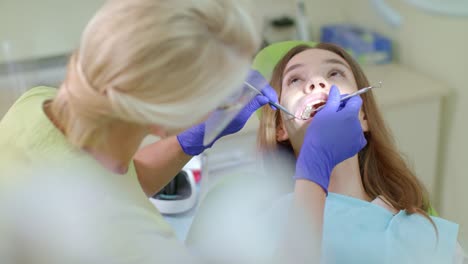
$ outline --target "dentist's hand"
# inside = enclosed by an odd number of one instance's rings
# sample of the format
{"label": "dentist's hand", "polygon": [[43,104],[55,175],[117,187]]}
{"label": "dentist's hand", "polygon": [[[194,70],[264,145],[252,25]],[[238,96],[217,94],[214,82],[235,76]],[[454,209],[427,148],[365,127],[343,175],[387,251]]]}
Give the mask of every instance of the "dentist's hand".
{"label": "dentist's hand", "polygon": [[208,146],[203,146],[203,140],[205,133],[205,123],[198,124],[181,133],[177,137],[180,145],[185,153],[192,156],[200,154],[207,148],[211,147],[215,141],[224,136],[235,133],[242,129],[252,114],[258,109],[271,101],[278,103],[278,97],[274,89],[270,86],[268,82],[258,71],[250,70],[246,81],[261,91],[262,95],[258,95],[253,98],[239,113],[230,123],[220,135]]}
{"label": "dentist's hand", "polygon": [[254,112],[267,103],[272,102],[278,103],[278,96],[275,91],[270,85],[268,81],[256,70],[250,70],[246,81],[256,88],[261,91],[263,95],[258,95],[253,98],[239,113],[221,134],[221,137],[227,135],[235,133],[241,130]]}
{"label": "dentist's hand", "polygon": [[304,179],[312,181],[319,185],[328,193],[329,180],[332,171],[335,166],[341,162],[356,155],[367,143],[363,133],[359,118],[359,113],[362,103],[362,99],[358,96],[350,98],[345,104],[340,106],[340,93],[336,86],[332,85],[326,106],[316,114],[306,131],[304,141],[296,163],[296,170],[295,179]]}

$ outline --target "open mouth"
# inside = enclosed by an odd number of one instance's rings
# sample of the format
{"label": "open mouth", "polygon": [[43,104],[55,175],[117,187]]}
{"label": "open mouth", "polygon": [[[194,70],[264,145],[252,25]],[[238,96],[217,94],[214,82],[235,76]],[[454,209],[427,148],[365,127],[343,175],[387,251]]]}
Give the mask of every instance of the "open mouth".
{"label": "open mouth", "polygon": [[324,100],[318,100],[307,104],[302,113],[301,118],[304,119],[308,119],[314,117],[317,112],[315,110],[320,107],[324,105],[325,105],[326,101]]}

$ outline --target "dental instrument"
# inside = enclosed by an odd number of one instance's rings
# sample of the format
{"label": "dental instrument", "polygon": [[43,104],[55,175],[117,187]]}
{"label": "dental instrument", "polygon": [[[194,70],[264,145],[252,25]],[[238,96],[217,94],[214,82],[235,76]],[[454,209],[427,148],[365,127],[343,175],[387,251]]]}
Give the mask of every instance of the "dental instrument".
{"label": "dental instrument", "polygon": [[[374,88],[380,88],[382,87],[382,83],[381,81],[376,85],[375,85],[363,88],[353,93],[347,95],[341,98],[340,101],[342,103],[351,98],[362,94],[365,93]],[[325,104],[323,104],[316,108],[312,106],[307,106],[303,113],[301,117],[302,120],[306,120],[310,118],[311,118],[313,113],[318,111],[325,107]]]}
{"label": "dental instrument", "polygon": [[[283,106],[277,103],[273,102],[270,101],[269,104],[272,105],[278,109],[291,116],[300,120],[307,120],[311,118],[311,114],[320,110],[326,105],[324,104],[316,108],[312,106],[307,106],[303,113],[301,117],[299,117],[295,115],[288,110]],[[340,102],[344,102],[352,97],[363,94],[370,90],[374,88],[380,88],[382,87],[382,83],[381,81],[376,85],[367,87],[360,89],[357,91],[351,94],[345,96],[341,98]],[[259,91],[253,86],[247,82],[243,82],[246,86],[254,91],[259,94],[263,94]]]}
{"label": "dental instrument", "polygon": [[[295,118],[303,120],[303,118],[302,117],[298,117],[296,116],[288,110],[283,106],[277,103],[270,101],[269,104],[273,106],[287,114]],[[245,85],[249,88],[256,92],[258,94],[263,94],[260,91],[249,83],[248,82],[244,82]]]}

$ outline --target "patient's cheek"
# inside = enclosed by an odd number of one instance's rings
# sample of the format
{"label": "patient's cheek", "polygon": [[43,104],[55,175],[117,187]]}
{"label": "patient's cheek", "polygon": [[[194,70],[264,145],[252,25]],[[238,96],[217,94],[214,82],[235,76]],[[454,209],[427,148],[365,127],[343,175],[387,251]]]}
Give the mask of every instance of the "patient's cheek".
{"label": "patient's cheek", "polygon": [[345,94],[350,94],[355,92],[359,89],[357,89],[357,85],[347,83],[345,84],[336,84],[340,92],[340,94],[344,95]]}

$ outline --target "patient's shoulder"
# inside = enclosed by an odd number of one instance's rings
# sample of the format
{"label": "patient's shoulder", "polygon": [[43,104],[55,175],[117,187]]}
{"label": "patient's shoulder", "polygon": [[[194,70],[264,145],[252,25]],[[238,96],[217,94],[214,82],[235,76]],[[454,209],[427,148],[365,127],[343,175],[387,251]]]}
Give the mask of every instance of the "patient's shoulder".
{"label": "patient's shoulder", "polygon": [[381,207],[387,210],[393,214],[399,213],[398,212],[398,210],[391,205],[385,198],[386,197],[381,196],[377,196],[371,203],[372,203]]}

